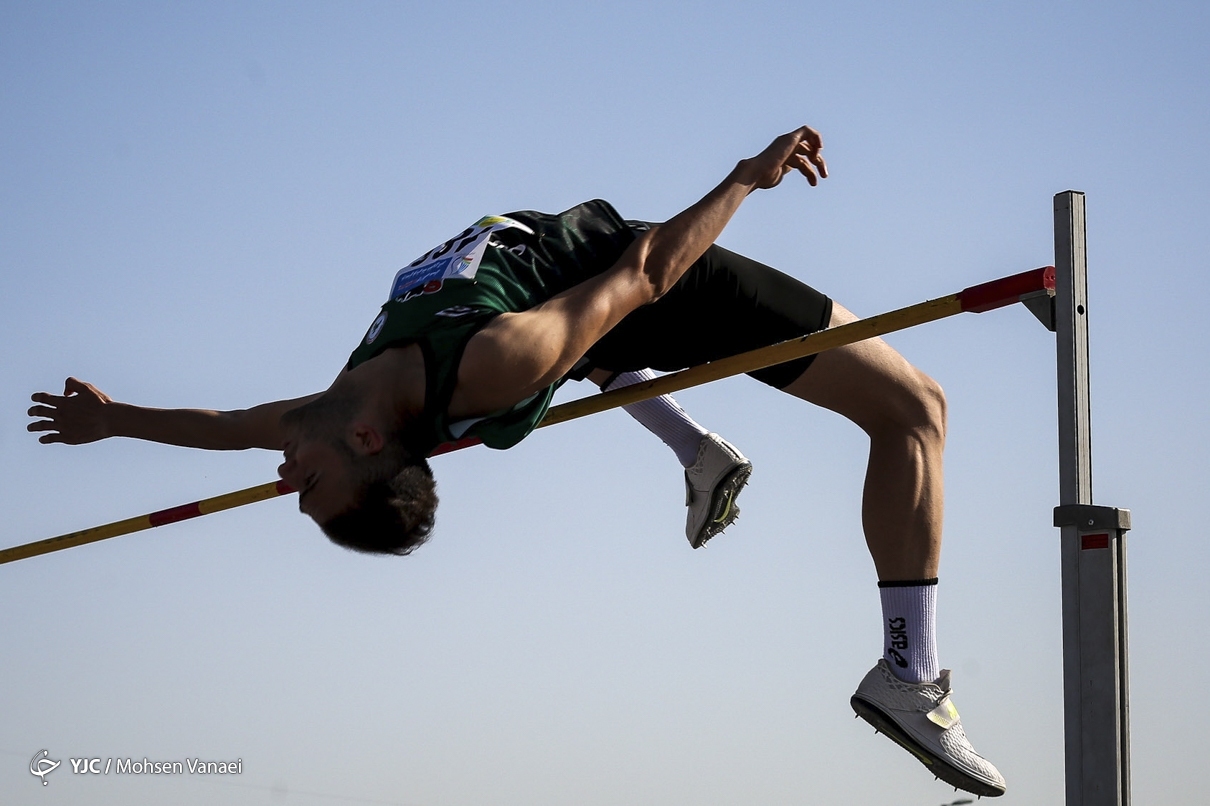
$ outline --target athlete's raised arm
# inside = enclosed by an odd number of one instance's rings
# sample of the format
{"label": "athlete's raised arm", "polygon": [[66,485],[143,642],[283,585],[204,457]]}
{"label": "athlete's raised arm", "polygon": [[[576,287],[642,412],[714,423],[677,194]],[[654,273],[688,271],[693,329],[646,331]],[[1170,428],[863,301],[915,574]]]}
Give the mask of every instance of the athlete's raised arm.
{"label": "athlete's raised arm", "polygon": [[775,187],[790,171],[800,171],[812,186],[827,175],[819,133],[805,126],[776,139],[757,156],[740,161],[721,183],[695,204],[663,224],[640,235],[611,269],[522,313],[502,314],[471,339],[459,367],[459,382],[448,411],[453,416],[478,416],[510,406],[560,379],[590,347],[630,312],[663,296],[717,238],[748,194],[755,190]]}
{"label": "athlete's raised arm", "polygon": [[39,391],[30,397],[36,404],[28,410],[28,415],[37,419],[26,427],[30,432],[46,432],[38,440],[43,443],[82,444],[119,436],[187,447],[215,450],[239,450],[253,448],[280,450],[284,447],[279,422],[282,414],[317,397],[316,395],[267,403],[243,410],[219,411],[196,409],[159,409],[142,407],[115,401],[94,386],[74,378],[67,378],[62,396]]}

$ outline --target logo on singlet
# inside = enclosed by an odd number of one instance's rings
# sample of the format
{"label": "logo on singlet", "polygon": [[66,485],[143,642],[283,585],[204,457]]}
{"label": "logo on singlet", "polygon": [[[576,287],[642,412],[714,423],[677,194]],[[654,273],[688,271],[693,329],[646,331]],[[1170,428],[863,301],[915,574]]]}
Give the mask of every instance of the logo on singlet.
{"label": "logo on singlet", "polygon": [[365,344],[369,345],[376,339],[381,332],[385,324],[387,317],[387,313],[383,310],[374,321],[369,329],[365,338]]}
{"label": "logo on singlet", "polygon": [[446,308],[439,311],[434,314],[435,316],[451,318],[458,318],[474,312],[476,310],[474,307],[463,305],[459,305]]}

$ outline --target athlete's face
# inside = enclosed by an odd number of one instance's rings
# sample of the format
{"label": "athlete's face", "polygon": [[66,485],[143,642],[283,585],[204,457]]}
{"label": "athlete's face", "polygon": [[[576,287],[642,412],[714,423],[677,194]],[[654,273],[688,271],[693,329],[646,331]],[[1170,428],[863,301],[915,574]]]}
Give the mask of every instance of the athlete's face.
{"label": "athlete's face", "polygon": [[358,400],[345,392],[331,391],[286,413],[281,417],[281,427],[285,441],[284,448],[285,460],[279,467],[278,472],[282,479],[299,491],[299,509],[321,525],[351,507],[356,496],[351,477],[351,461],[355,455],[353,449],[346,443],[348,426],[358,405]]}
{"label": "athlete's face", "polygon": [[331,440],[294,434],[284,447],[285,460],[278,468],[279,476],[299,492],[299,509],[321,525],[351,507],[354,499],[354,489],[350,479],[349,450]]}

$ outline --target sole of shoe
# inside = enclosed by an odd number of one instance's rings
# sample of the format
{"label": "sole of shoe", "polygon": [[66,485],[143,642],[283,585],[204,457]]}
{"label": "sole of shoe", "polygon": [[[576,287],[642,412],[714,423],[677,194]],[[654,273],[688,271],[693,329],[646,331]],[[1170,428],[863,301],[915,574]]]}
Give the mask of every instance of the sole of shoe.
{"label": "sole of shoe", "polygon": [[870,724],[878,731],[885,734],[910,753],[938,778],[953,786],[979,796],[996,797],[1003,795],[1005,790],[969,775],[921,745],[900,728],[886,713],[873,704],[855,696],[849,701],[856,714]]}
{"label": "sole of shoe", "polygon": [[714,488],[710,510],[706,523],[697,535],[696,540],[691,542],[692,548],[699,548],[732,523],[738,514],[738,508],[734,503],[735,498],[746,484],[752,472],[752,463],[745,463],[736,467]]}

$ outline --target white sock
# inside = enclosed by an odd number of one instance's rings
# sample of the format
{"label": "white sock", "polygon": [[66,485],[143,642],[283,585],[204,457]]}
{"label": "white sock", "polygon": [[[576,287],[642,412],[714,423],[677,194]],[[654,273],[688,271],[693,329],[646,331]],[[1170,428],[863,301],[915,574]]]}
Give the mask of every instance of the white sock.
{"label": "white sock", "polygon": [[[708,432],[688,415],[670,395],[663,395],[624,406],[624,410],[646,428],[657,436],[674,451],[682,466],[688,468],[697,461],[698,450],[701,440]],[[639,371],[619,373],[602,388],[604,392],[657,378],[656,374],[649,369]]]}
{"label": "white sock", "polygon": [[897,582],[879,582],[883,616],[884,636],[884,656],[893,674],[901,680],[911,683],[933,682],[940,674],[935,637],[935,619],[937,578]]}

